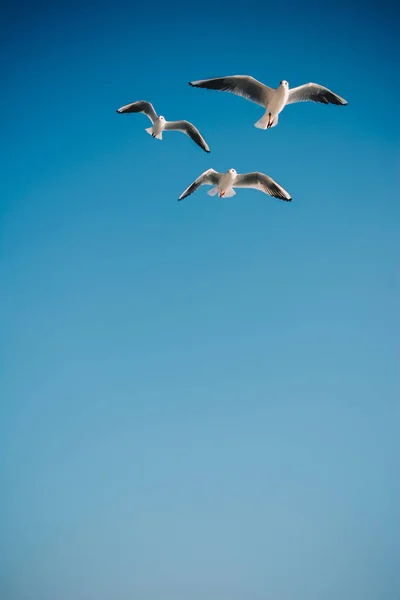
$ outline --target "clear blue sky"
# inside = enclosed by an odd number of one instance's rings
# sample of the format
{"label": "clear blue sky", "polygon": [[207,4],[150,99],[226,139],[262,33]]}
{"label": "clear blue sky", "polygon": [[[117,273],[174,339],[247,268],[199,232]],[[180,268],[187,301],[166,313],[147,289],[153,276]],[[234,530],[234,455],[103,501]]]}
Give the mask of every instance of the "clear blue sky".
{"label": "clear blue sky", "polygon": [[[390,96],[379,109],[370,94],[370,87],[396,86],[395,11],[384,1],[373,6],[335,3],[324,6],[286,2],[281,8],[263,3],[145,5],[72,1],[9,6],[2,17],[1,206],[1,487],[0,596],[5,600],[385,600],[399,598],[398,472],[399,386],[395,371],[398,348],[399,185],[395,173],[399,110]],[[347,108],[306,104],[286,108],[277,127],[266,132],[253,128],[261,108],[233,95],[189,88],[189,80],[229,74],[249,74],[274,87],[284,78],[293,86],[314,80],[348,99]],[[180,204],[176,198],[193,179],[210,166],[218,170],[260,170],[272,176],[294,196],[290,205],[246,189],[230,199],[209,198],[204,188]],[[117,116],[115,108],[138,99],[150,100],[167,119],[187,118],[197,125],[212,149],[208,156],[182,134],[168,134],[160,144],[145,133],[148,123],[144,115]]]}

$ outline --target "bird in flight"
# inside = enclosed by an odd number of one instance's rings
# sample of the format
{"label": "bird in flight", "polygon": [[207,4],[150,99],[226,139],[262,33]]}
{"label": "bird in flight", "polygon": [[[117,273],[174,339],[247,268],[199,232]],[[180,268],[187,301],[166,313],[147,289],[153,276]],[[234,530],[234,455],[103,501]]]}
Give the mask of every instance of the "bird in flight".
{"label": "bird in flight", "polygon": [[178,200],[182,200],[196,191],[202,185],[214,185],[215,187],[208,191],[209,196],[214,196],[218,194],[220,198],[223,197],[228,198],[234,196],[236,193],[233,188],[251,188],[259,190],[271,196],[290,202],[292,199],[286,190],[271,178],[264,174],[259,172],[253,172],[245,174],[238,174],[235,169],[230,169],[224,173],[220,173],[212,169],[208,169],[197,178],[181,195]]}
{"label": "bird in flight", "polygon": [[290,89],[287,80],[281,81],[279,86],[275,89],[267,86],[250,76],[242,75],[224,77],[200,80],[189,82],[189,86],[221,91],[227,91],[247,99],[262,106],[266,111],[262,118],[255,123],[255,127],[262,129],[267,129],[274,127],[278,124],[278,117],[286,105],[300,102],[311,101],[325,104],[348,105],[347,101],[327,88],[315,83],[309,83]]}
{"label": "bird in flight", "polygon": [[168,121],[162,116],[158,116],[154,109],[153,105],[149,102],[145,101],[137,101],[118,108],[116,112],[120,114],[129,113],[143,113],[152,121],[152,127],[147,128],[146,132],[150,134],[154,138],[162,140],[163,131],[180,131],[186,134],[201,148],[207,153],[211,152],[208,145],[196,127],[189,122],[184,120],[178,121]]}

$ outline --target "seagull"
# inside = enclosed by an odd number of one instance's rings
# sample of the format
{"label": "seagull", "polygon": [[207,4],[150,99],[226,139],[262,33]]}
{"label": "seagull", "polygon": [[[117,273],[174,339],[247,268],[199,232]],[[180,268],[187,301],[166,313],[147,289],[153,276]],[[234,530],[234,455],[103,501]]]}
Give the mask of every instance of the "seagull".
{"label": "seagull", "polygon": [[202,185],[215,185],[212,189],[207,192],[210,196],[214,196],[218,194],[221,199],[223,197],[228,198],[234,196],[236,193],[233,188],[254,188],[274,197],[290,202],[292,199],[288,192],[271,178],[264,174],[259,172],[253,172],[245,174],[238,174],[235,169],[230,169],[224,173],[220,173],[212,169],[208,169],[195,180],[181,195],[178,200],[182,200],[196,191]]}
{"label": "seagull", "polygon": [[274,127],[278,124],[278,116],[282,111],[286,105],[298,102],[312,101],[325,104],[348,105],[347,101],[331,91],[327,88],[315,83],[308,83],[295,88],[289,89],[289,83],[285,80],[281,81],[279,86],[275,89],[269,87],[263,84],[251,76],[239,75],[231,76],[194,81],[189,83],[189,86],[230,92],[247,99],[265,108],[266,112],[260,120],[255,123],[255,127],[262,129],[267,129]]}
{"label": "seagull", "polygon": [[180,131],[186,134],[199,146],[206,152],[210,152],[209,146],[195,126],[189,122],[184,120],[178,121],[168,121],[162,116],[157,116],[153,106],[150,102],[144,101],[137,101],[118,108],[116,112],[120,114],[127,113],[144,113],[152,122],[152,127],[146,129],[146,132],[150,134],[154,138],[161,140],[163,131]]}

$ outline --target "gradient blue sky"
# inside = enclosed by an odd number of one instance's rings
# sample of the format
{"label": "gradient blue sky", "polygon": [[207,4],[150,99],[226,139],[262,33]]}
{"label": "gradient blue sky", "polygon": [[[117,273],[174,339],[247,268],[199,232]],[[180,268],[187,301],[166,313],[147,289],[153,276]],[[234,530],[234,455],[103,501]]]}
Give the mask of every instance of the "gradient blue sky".
{"label": "gradient blue sky", "polygon": [[[286,3],[281,8],[263,3],[148,4],[72,2],[16,3],[6,9],[0,24],[2,72],[1,149],[2,176],[1,323],[1,597],[5,600],[322,600],[386,600],[399,598],[398,443],[398,284],[399,186],[394,172],[399,138],[397,105],[389,96],[380,110],[369,90],[396,84],[395,9],[383,1],[374,5]],[[238,73],[248,73],[274,87],[285,77],[293,87],[311,80],[326,85],[349,100],[347,108],[305,104],[287,108],[277,128],[267,132],[253,128],[261,108],[231,95],[189,88],[188,80]],[[294,196],[291,205],[245,189],[229,200],[210,198],[203,189],[180,204],[176,198],[195,177],[208,168],[262,171],[273,177]],[[144,132],[148,120],[140,115],[117,116],[119,105],[146,98],[168,119],[192,119],[212,147],[208,156],[181,134],[168,134],[160,144]]]}

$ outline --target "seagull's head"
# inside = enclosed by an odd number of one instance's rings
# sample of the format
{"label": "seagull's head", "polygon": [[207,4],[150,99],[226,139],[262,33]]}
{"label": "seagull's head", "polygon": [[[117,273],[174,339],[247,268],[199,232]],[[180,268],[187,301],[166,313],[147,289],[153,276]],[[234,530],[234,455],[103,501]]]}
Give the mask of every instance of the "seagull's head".
{"label": "seagull's head", "polygon": [[287,88],[289,84],[288,85],[288,81],[284,80],[283,79],[280,83],[281,86]]}
{"label": "seagull's head", "polygon": [[237,174],[236,170],[234,169],[229,169],[228,173],[232,175],[232,176]]}
{"label": "seagull's head", "polygon": [[165,120],[164,116],[160,115],[158,118],[160,122],[165,122]]}

